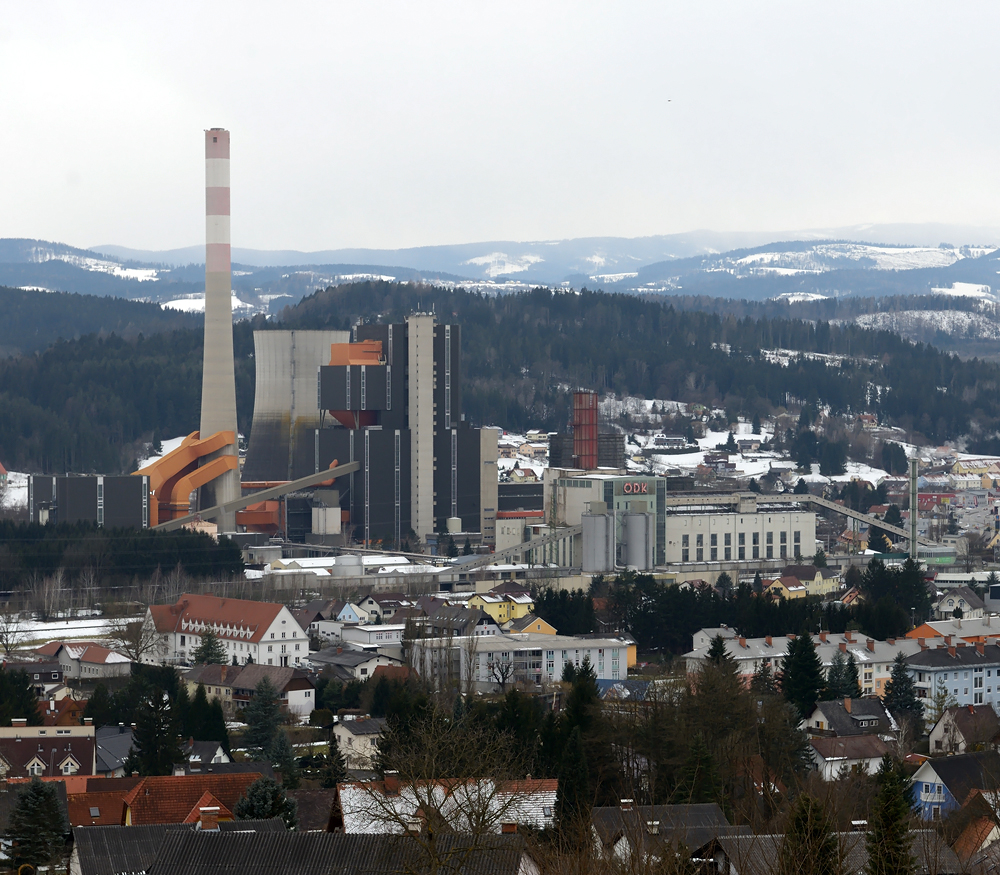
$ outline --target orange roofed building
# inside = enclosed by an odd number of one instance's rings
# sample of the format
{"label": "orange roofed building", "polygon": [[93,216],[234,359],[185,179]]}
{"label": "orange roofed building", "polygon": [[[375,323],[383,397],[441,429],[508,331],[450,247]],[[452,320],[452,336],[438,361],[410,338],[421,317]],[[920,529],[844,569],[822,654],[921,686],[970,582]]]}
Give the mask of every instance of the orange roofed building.
{"label": "orange roofed building", "polygon": [[150,777],[144,778],[124,796],[120,823],[127,825],[175,823],[192,823],[198,820],[200,807],[219,806],[219,820],[232,820],[234,807],[250,785],[262,776],[256,772]]}
{"label": "orange roofed building", "polygon": [[238,663],[245,664],[249,658],[257,665],[300,666],[308,655],[308,638],[286,606],[278,604],[184,593],[174,605],[153,605],[148,608],[146,622],[154,626],[159,638],[158,647],[144,657],[144,661],[153,664],[189,661],[207,631],[213,632],[222,644],[229,663],[235,656]]}

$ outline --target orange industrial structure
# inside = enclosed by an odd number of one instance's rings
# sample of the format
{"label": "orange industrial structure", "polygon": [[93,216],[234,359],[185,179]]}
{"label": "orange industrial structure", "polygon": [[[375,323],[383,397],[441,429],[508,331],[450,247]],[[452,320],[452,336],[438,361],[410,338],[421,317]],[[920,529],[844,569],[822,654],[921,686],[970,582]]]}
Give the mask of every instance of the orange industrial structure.
{"label": "orange industrial structure", "polygon": [[[330,366],[372,366],[385,365],[386,361],[381,340],[364,340],[360,342],[331,344]],[[356,429],[378,425],[378,413],[373,410],[330,410],[330,415],[347,428]]]}
{"label": "orange industrial structure", "polygon": [[220,456],[200,466],[201,459],[228,446],[235,447],[235,434],[231,431],[221,431],[201,440],[199,432],[194,432],[185,438],[179,447],[156,461],[139,473],[149,476],[150,492],[149,527],[190,514],[190,493],[224,474],[238,469],[238,458],[236,454]]}

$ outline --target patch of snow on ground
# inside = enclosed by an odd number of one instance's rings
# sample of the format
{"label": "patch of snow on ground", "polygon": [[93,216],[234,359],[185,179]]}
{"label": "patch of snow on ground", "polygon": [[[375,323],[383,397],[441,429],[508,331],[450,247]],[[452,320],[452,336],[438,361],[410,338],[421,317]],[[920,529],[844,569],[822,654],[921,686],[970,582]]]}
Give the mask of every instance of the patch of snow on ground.
{"label": "patch of snow on ground", "polygon": [[95,639],[108,635],[110,628],[110,620],[99,617],[87,617],[64,620],[51,620],[43,622],[36,620],[26,620],[21,623],[25,636],[25,644],[55,640],[66,640]]}
{"label": "patch of snow on ground", "polygon": [[26,508],[28,504],[28,474],[12,471],[8,472],[6,489],[0,495],[0,507],[7,509]]}
{"label": "patch of snow on ground", "polygon": [[800,292],[793,293],[784,293],[772,299],[778,301],[786,301],[789,303],[794,303],[811,302],[821,300],[825,300],[829,297],[818,293]]}
{"label": "patch of snow on ground", "polygon": [[182,436],[161,441],[162,453],[158,455],[152,455],[146,459],[141,461],[138,466],[138,470],[142,470],[179,447],[186,436]]}
{"label": "patch of snow on ground", "polygon": [[487,255],[477,257],[467,260],[463,264],[486,267],[486,273],[490,278],[505,274],[527,271],[532,265],[544,261],[541,257],[536,255],[510,256],[502,252],[494,252]]}
{"label": "patch of snow on ground", "polygon": [[946,295],[960,297],[969,297],[986,299],[991,300],[997,300],[996,296],[992,294],[991,288],[989,285],[961,282],[954,282],[950,288],[936,287],[932,287],[931,292],[935,294]]}
{"label": "patch of snow on ground", "polygon": [[[161,303],[161,308],[190,313],[203,313],[205,309],[205,297],[203,292],[199,294],[186,296]],[[254,309],[253,305],[242,301],[234,293],[231,298],[231,305],[234,312]]]}
{"label": "patch of snow on ground", "polygon": [[906,336],[908,332],[935,330],[954,336],[988,339],[1000,339],[1000,324],[983,314],[952,310],[937,311],[929,310],[908,310],[904,311],[863,314],[854,319],[857,325],[867,328],[887,330]]}
{"label": "patch of snow on ground", "polygon": [[589,278],[597,282],[605,282],[609,283],[618,282],[625,279],[634,278],[638,276],[638,272],[627,272],[623,273],[619,273],[594,275]]}

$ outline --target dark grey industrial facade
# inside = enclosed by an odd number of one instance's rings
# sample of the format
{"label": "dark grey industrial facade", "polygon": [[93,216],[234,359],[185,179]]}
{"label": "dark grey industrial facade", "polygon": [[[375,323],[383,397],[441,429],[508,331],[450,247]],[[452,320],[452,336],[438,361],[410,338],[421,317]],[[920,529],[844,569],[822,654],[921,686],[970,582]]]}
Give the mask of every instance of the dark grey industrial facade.
{"label": "dark grey industrial facade", "polygon": [[142,475],[108,476],[65,476],[31,475],[28,482],[29,519],[36,523],[66,523],[89,522],[105,528],[149,528],[149,477]]}

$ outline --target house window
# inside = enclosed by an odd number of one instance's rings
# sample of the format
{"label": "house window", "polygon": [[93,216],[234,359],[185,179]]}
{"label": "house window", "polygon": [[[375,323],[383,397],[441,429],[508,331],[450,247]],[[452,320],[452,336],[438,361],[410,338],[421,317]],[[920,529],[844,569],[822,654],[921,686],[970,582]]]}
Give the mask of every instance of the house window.
{"label": "house window", "polygon": [[932,819],[936,821],[940,820],[940,806],[932,806]]}
{"label": "house window", "polygon": [[930,793],[930,786],[928,783],[924,783],[923,786],[923,793],[926,795]]}

